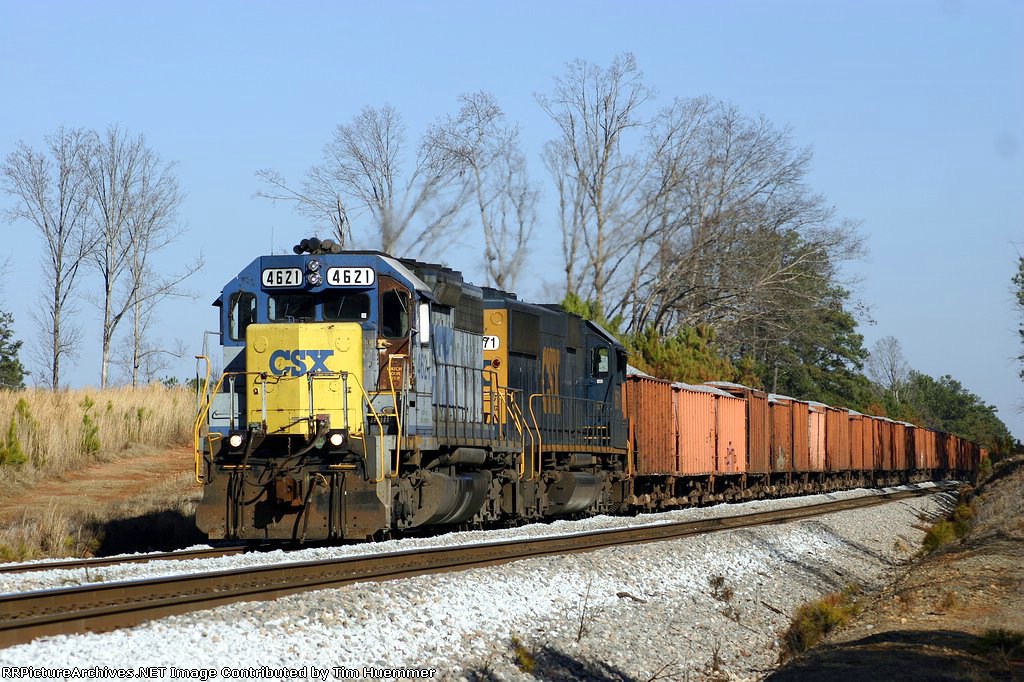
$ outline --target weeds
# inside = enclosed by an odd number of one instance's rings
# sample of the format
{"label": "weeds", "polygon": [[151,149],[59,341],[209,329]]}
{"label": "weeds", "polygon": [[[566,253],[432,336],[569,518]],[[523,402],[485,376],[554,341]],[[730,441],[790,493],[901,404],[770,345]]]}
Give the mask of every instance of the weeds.
{"label": "weeds", "polygon": [[815,645],[832,632],[844,626],[857,612],[856,598],[860,593],[859,586],[851,585],[839,593],[830,594],[816,601],[801,606],[795,614],[789,628],[783,635],[783,647],[781,657],[785,660],[801,653]]}
{"label": "weeds", "polygon": [[708,682],[727,682],[730,678],[724,669],[724,662],[720,654],[721,646],[721,640],[716,640],[712,653],[712,659],[706,663],[702,672],[704,680]]}
{"label": "weeds", "polygon": [[56,558],[76,556],[92,556],[99,544],[99,540],[80,520],[68,516],[52,504],[40,518],[23,517],[19,522],[11,524],[0,531],[0,558],[9,562],[17,562],[43,558]]}
{"label": "weeds", "polygon": [[733,589],[725,584],[725,578],[722,576],[714,576],[709,579],[709,583],[712,589],[712,596],[719,601],[728,602],[733,598]]}
{"label": "weeds", "polygon": [[578,624],[576,638],[577,643],[581,642],[584,636],[589,630],[589,603],[591,590],[593,581],[593,576],[588,581],[586,592],[580,606],[578,617]]}
{"label": "weeds", "polygon": [[928,554],[943,546],[967,535],[970,530],[974,516],[973,506],[966,501],[957,505],[948,520],[944,519],[937,522],[928,529],[922,543],[922,554]]}
{"label": "weeds", "polygon": [[953,513],[952,520],[955,532],[957,537],[963,537],[969,532],[974,514],[973,508],[970,504],[964,503],[960,503],[955,509]]}
{"label": "weeds", "polygon": [[514,634],[511,638],[511,642],[516,666],[525,673],[532,674],[536,667],[536,660],[534,652],[528,647]]}
{"label": "weeds", "polygon": [[954,525],[949,521],[945,520],[941,520],[927,530],[923,543],[923,549],[926,554],[934,551],[940,547],[954,541],[957,537]]}

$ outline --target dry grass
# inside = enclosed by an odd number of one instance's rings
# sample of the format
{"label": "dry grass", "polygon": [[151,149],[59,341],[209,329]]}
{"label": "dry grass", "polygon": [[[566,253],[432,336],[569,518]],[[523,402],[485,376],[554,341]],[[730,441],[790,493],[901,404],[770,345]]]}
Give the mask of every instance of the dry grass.
{"label": "dry grass", "polygon": [[100,556],[123,553],[176,549],[204,542],[205,538],[195,529],[194,514],[201,492],[195,485],[191,472],[185,472],[149,489],[144,494],[102,510],[63,511],[53,504],[43,514],[33,517],[26,515],[17,522],[0,527],[0,561],[15,562],[44,558]]}
{"label": "dry grass", "polygon": [[[14,391],[0,390],[0,491],[9,496],[41,481],[103,462],[116,461],[191,441],[196,398],[188,388],[168,388],[160,384],[138,388],[118,388],[102,391],[86,389],[54,392],[40,389]],[[186,541],[198,541],[192,520],[198,491],[191,482],[191,474],[183,472],[182,476],[155,487],[127,502],[94,509],[72,510],[53,504],[43,512],[25,513],[17,522],[0,526],[0,560],[18,561],[44,557],[86,556],[177,544]]]}
{"label": "dry grass", "polygon": [[77,556],[90,556],[95,553],[98,543],[97,539],[83,525],[51,505],[45,513],[37,517],[24,516],[20,521],[0,528],[0,561],[15,562],[43,558],[53,558]]}
{"label": "dry grass", "polygon": [[0,488],[16,481],[32,480],[40,474],[52,475],[85,467],[94,462],[116,459],[137,445],[164,446],[190,441],[196,401],[191,391],[185,388],[167,388],[159,383],[139,388],[118,388],[102,391],[86,389],[56,392],[38,389],[16,391],[0,390]]}
{"label": "dry grass", "polygon": [[1017,537],[1024,535],[1024,497],[1019,492],[1024,485],[1024,455],[999,461],[992,476],[982,487],[983,494],[978,498],[974,511],[974,525],[983,532],[1001,532]]}

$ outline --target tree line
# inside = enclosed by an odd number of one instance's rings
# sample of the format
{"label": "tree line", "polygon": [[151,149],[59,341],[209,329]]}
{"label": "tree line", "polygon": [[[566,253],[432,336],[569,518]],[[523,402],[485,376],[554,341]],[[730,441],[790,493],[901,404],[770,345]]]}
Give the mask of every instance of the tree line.
{"label": "tree line", "polygon": [[[555,126],[540,154],[548,178],[543,190],[553,202],[542,223],[560,233],[565,308],[601,323],[624,342],[634,365],[659,377],[692,382],[725,378],[776,392],[880,414],[918,418],[931,426],[972,436],[995,447],[1010,435],[994,412],[950,377],[935,380],[916,372],[894,385],[864,368],[887,349],[869,353],[856,326],[862,312],[842,277],[842,266],[865,253],[858,223],[840,217],[834,207],[807,185],[812,150],[795,144],[790,130],[711,97],[674,97],[661,106],[632,54],[621,54],[605,67],[577,58],[534,100]],[[294,203],[297,209],[346,246],[428,257],[469,228],[481,231],[487,282],[505,290],[515,286],[537,224],[541,182],[530,176],[519,132],[490,92],[461,95],[457,114],[439,117],[413,142],[400,113],[391,106],[366,107],[349,122],[338,125],[320,158],[295,185],[271,168],[256,171],[262,187],[255,196]],[[966,426],[940,407],[967,400],[985,427]]]}
{"label": "tree line", "polygon": [[[153,257],[180,236],[184,230],[176,218],[183,198],[173,165],[148,146],[143,135],[132,135],[115,125],[102,132],[77,128],[59,128],[39,150],[21,141],[0,166],[0,187],[14,202],[4,215],[10,223],[32,225],[43,243],[42,271],[49,275],[31,315],[39,341],[28,351],[36,367],[44,368],[36,378],[38,383],[56,389],[63,386],[62,372],[67,362],[76,357],[84,332],[76,320],[78,300],[86,300],[102,312],[100,386],[109,386],[111,363],[120,365],[134,386],[167,365],[160,357],[168,351],[146,336],[157,304],[168,297],[186,295],[180,284],[203,265],[201,258],[172,275],[158,268]],[[19,362],[6,366],[5,384],[23,386],[25,371]],[[100,283],[99,291],[81,294],[84,272],[94,272]],[[130,326],[127,344],[116,353],[113,339],[122,322]],[[0,323],[0,343],[11,344],[9,312]],[[7,358],[16,353],[18,347],[8,346]]]}
{"label": "tree line", "polygon": [[[551,201],[543,225],[560,233],[566,307],[601,321],[624,337],[637,363],[671,379],[744,378],[777,391],[849,402],[868,386],[859,374],[866,354],[856,328],[849,291],[841,276],[842,264],[863,254],[858,224],[845,219],[805,182],[813,154],[793,142],[791,131],[711,97],[675,98],[660,106],[632,54],[622,54],[605,67],[579,59],[569,63],[548,92],[535,94],[536,103],[553,123],[555,133],[540,153],[549,180],[543,189]],[[514,288],[538,221],[541,183],[530,175],[519,131],[490,92],[461,95],[456,114],[438,117],[413,144],[400,113],[390,106],[366,107],[349,122],[339,124],[319,159],[296,184],[271,168],[256,171],[262,185],[255,196],[289,202],[344,245],[428,257],[468,229],[480,230],[487,283],[503,289]]]}
{"label": "tree line", "polygon": [[[494,95],[483,90],[459,96],[455,113],[439,116],[414,140],[400,112],[390,105],[368,106],[337,127],[319,158],[296,183],[272,168],[257,169],[257,198],[289,202],[319,230],[349,248],[374,248],[399,255],[433,258],[471,230],[479,234],[487,284],[513,290],[539,224],[560,234],[564,307],[603,324],[623,341],[635,366],[658,376],[680,381],[733,380],[775,392],[876,413],[902,414],[912,390],[901,384],[896,395],[864,365],[884,349],[869,354],[856,324],[863,314],[842,274],[843,265],[864,255],[859,223],[845,218],[806,182],[813,154],[794,142],[792,131],[712,97],[674,97],[663,102],[628,52],[602,66],[580,59],[572,61],[534,101],[552,123],[553,136],[538,150],[547,181],[533,177],[518,124],[510,120]],[[62,130],[48,140],[48,158],[21,144],[3,166],[3,188],[20,202],[8,218],[30,221],[42,234],[56,281],[38,327],[47,333],[53,387],[59,385],[59,362],[75,347],[80,330],[66,322],[66,306],[83,264],[97,270],[103,282],[103,381],[106,385],[110,340],[123,317],[134,321],[132,367],[140,364],[149,301],[179,293],[179,284],[193,269],[168,277],[140,276],[149,268],[147,256],[178,235],[174,216],[182,198],[171,170],[143,142],[113,127],[104,133]]]}

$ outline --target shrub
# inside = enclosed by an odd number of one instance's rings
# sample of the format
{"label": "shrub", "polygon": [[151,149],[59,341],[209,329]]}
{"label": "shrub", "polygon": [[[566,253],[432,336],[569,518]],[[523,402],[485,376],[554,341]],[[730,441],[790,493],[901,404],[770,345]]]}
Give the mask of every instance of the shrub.
{"label": "shrub", "polygon": [[973,508],[968,504],[961,503],[955,509],[952,516],[952,520],[955,532],[957,537],[963,537],[968,533],[974,514]]}
{"label": "shrub", "polygon": [[1003,629],[988,629],[972,647],[975,652],[981,654],[998,654],[1007,658],[1016,658],[1024,656],[1024,633]]}
{"label": "shrub", "polygon": [[[101,444],[98,436],[99,428],[92,416],[90,414],[90,410],[95,404],[87,395],[80,405],[83,410],[81,440],[81,450],[87,454],[93,454],[97,452],[101,449]],[[108,412],[110,411],[108,403]]]}
{"label": "shrub", "polygon": [[800,607],[795,614],[789,628],[783,636],[783,646],[782,655],[783,659],[790,658],[811,648],[832,632],[845,625],[856,612],[855,598],[860,592],[859,587],[849,586],[840,593],[834,593]]}
{"label": "shrub", "polygon": [[19,439],[16,418],[12,417],[10,424],[4,437],[0,439],[0,465],[8,466],[19,467],[27,461],[27,458],[21,447]]}
{"label": "shrub", "polygon": [[925,553],[929,553],[934,551],[940,547],[951,542],[956,539],[957,535],[954,525],[950,521],[942,520],[932,526],[927,532],[923,541],[923,548]]}

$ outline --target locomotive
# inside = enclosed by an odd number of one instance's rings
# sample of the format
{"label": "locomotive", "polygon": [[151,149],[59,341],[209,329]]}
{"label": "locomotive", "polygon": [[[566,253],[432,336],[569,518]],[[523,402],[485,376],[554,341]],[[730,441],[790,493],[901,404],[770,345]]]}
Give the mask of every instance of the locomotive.
{"label": "locomotive", "polygon": [[[799,455],[797,442],[807,441],[808,427],[793,416],[793,403],[807,405],[806,414],[828,410],[731,384],[692,387],[627,372],[626,351],[610,332],[557,306],[526,303],[510,292],[473,285],[449,267],[367,251],[342,251],[336,243],[305,239],[290,254],[258,256],[225,286],[213,305],[219,309],[220,371],[216,383],[210,380],[211,359],[204,353],[208,375],[195,425],[196,478],[204,487],[195,522],[212,539],[299,542],[361,540],[394,532],[439,526],[519,522],[582,514],[634,512],[716,500],[820,490],[869,482],[898,481],[973,470],[982,451],[954,438],[949,445],[964,457],[938,462],[936,443],[916,462],[915,426],[903,426],[898,457],[891,427],[887,442],[856,429],[861,457],[855,463],[852,421],[882,422],[846,412],[832,438],[846,455],[825,457],[825,428],[822,422],[821,466],[814,468],[808,443]],[[776,405],[790,405],[788,428],[770,418]]]}

